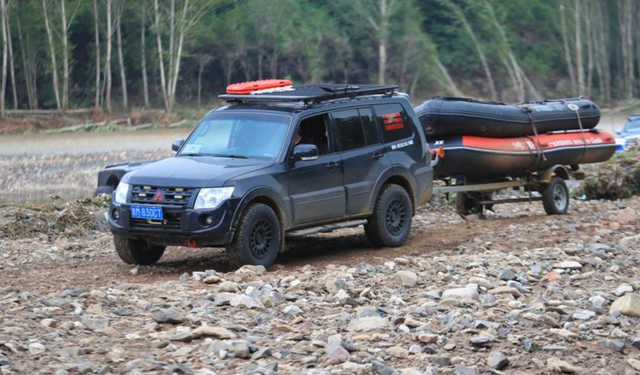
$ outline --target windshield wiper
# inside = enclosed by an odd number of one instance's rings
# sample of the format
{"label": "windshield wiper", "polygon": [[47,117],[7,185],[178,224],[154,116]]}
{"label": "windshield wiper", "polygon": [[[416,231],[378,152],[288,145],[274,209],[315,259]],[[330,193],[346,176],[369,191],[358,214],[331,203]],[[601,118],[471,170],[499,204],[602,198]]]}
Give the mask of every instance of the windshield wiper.
{"label": "windshield wiper", "polygon": [[249,157],[241,155],[223,154],[211,154],[207,156],[218,157],[234,158],[243,159],[249,159]]}

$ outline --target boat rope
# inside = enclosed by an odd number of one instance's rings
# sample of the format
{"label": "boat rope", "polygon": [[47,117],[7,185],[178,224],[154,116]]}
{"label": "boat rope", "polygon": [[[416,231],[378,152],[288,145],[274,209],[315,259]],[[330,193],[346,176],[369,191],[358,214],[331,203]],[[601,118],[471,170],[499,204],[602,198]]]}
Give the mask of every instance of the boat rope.
{"label": "boat rope", "polygon": [[533,169],[537,168],[541,161],[547,161],[547,159],[543,152],[540,141],[538,137],[538,133],[537,128],[533,119],[532,113],[532,109],[527,106],[521,106],[527,115],[533,131],[535,137],[535,141],[529,137],[526,138],[531,139],[536,147],[537,151],[536,159],[533,165]]}
{"label": "boat rope", "polygon": [[579,106],[573,103],[566,104],[569,109],[575,112],[577,117],[578,123],[580,130],[580,134],[583,144],[583,152],[582,156],[580,159],[581,162],[583,160],[588,150],[587,149],[587,143],[585,139],[584,133],[585,133],[579,112]]}

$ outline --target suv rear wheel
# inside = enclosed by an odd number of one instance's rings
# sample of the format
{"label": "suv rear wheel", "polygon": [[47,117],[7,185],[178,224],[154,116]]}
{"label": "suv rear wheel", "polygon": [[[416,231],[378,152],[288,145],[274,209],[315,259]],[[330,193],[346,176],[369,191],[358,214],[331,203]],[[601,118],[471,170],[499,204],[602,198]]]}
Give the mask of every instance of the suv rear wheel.
{"label": "suv rear wheel", "polygon": [[252,204],[246,208],[239,221],[238,229],[231,244],[226,247],[227,256],[231,264],[236,267],[240,267],[244,265],[258,265],[269,266],[275,261],[281,246],[282,239],[280,222],[275,212],[268,205],[258,203]]}
{"label": "suv rear wheel", "polygon": [[398,247],[403,245],[407,238],[410,232],[412,219],[412,204],[409,196],[405,189],[398,185],[394,184],[390,184],[383,187],[377,199],[373,213],[365,227],[365,233],[374,246],[381,247]]}
{"label": "suv rear wheel", "polygon": [[161,258],[165,250],[165,246],[155,245],[150,244],[145,241],[132,239],[120,236],[114,235],[114,243],[116,251],[122,261],[128,264],[147,265],[155,263]]}

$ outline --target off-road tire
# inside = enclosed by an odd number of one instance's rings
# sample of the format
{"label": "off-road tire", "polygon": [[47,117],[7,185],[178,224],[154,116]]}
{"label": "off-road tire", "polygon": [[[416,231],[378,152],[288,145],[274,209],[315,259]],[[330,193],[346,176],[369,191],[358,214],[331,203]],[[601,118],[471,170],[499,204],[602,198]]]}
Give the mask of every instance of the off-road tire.
{"label": "off-road tire", "polygon": [[383,187],[376,201],[373,213],[368,219],[368,223],[364,226],[366,235],[372,244],[377,247],[398,247],[404,244],[410,232],[413,212],[411,198],[404,188],[395,184],[390,184]]}
{"label": "off-road tire", "polygon": [[255,203],[248,206],[243,213],[238,223],[237,231],[231,244],[226,246],[226,251],[228,259],[233,267],[240,267],[244,265],[261,265],[266,267],[271,265],[275,260],[279,252],[283,240],[280,221],[272,208],[267,205],[259,203]]}
{"label": "off-road tire", "polygon": [[115,235],[114,236],[114,241],[115,249],[120,259],[124,262],[128,264],[147,265],[156,263],[162,256],[165,250],[165,246],[156,245],[152,245],[142,240],[137,240]]}
{"label": "off-road tire", "polygon": [[561,177],[554,176],[549,184],[543,185],[540,191],[545,212],[549,215],[562,215],[567,213],[569,205],[569,191],[565,182]]}

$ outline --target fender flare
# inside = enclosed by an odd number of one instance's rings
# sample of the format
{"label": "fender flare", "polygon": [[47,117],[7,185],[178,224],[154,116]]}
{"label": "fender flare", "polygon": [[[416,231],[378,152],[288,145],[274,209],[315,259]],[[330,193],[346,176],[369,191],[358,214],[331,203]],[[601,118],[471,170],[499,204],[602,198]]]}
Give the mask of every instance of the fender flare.
{"label": "fender flare", "polygon": [[414,215],[415,215],[419,202],[416,194],[418,185],[414,177],[409,170],[397,166],[393,166],[383,172],[376,182],[376,185],[373,192],[368,211],[373,212],[379,194],[382,188],[389,180],[400,179],[404,182],[405,188],[409,188],[408,194],[410,195],[412,202],[412,210]]}
{"label": "fender flare", "polygon": [[278,193],[273,188],[266,186],[259,186],[253,188],[243,196],[234,213],[232,218],[230,230],[232,233],[232,239],[235,234],[238,223],[243,212],[250,203],[256,201],[267,204],[274,210],[280,221],[281,237],[282,238],[280,252],[284,252],[284,248],[285,228],[289,225],[288,221],[289,217],[287,216],[285,203]]}
{"label": "fender flare", "polygon": [[538,182],[546,184],[551,183],[552,177],[555,176],[562,178],[564,180],[570,180],[571,176],[569,171],[564,165],[558,164],[544,170],[539,173]]}

